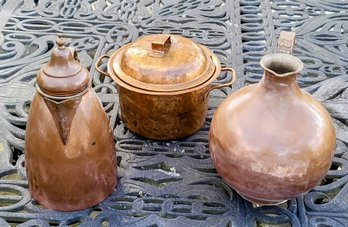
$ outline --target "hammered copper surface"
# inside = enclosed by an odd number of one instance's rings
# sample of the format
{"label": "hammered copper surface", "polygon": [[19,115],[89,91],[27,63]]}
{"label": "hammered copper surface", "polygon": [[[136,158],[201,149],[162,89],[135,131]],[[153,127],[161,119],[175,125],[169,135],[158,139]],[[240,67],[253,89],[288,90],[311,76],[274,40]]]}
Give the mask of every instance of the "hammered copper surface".
{"label": "hammered copper surface", "polygon": [[[74,74],[68,74],[79,64],[73,56],[74,52],[64,46],[60,46],[53,51],[50,64],[56,65],[57,71],[52,70],[53,68],[47,65],[37,74],[42,81],[38,81],[37,92],[31,104],[27,124],[25,150],[25,159],[30,193],[35,200],[51,209],[65,211],[81,210],[95,205],[103,200],[113,192],[117,182],[115,144],[106,114],[98,98],[89,84],[86,89],[85,78],[89,81],[88,70],[80,65],[80,69]],[[59,91],[63,91],[70,96],[52,96],[52,94],[63,94]],[[52,75],[44,74],[47,68],[51,69]],[[67,76],[64,76],[64,69],[67,69]],[[44,84],[45,91],[41,90]],[[67,85],[62,88],[60,84]]]}
{"label": "hammered copper surface", "polygon": [[174,86],[178,89],[186,88],[201,84],[211,77],[213,69],[209,68],[213,63],[209,56],[200,45],[184,37],[175,35],[169,35],[158,34],[145,36],[119,50],[116,54],[113,65],[113,69],[120,79],[128,83],[143,88],[147,88],[158,91],[162,88],[166,88]]}
{"label": "hammered copper surface", "polygon": [[[178,139],[192,134],[202,127],[206,117],[209,99],[209,92],[213,89],[230,86],[235,82],[236,76],[235,71],[230,68],[221,69],[219,59],[208,49],[193,42],[186,38],[174,35],[159,35],[145,36],[138,41],[120,49],[111,56],[108,62],[108,74],[97,68],[100,61],[105,56],[101,56],[96,64],[96,69],[102,74],[109,76],[116,82],[119,95],[121,115],[126,126],[133,132],[146,138],[162,140]],[[212,85],[213,81],[217,78],[221,71],[228,71],[233,74],[231,80],[225,84],[219,85]]]}
{"label": "hammered copper surface", "polygon": [[308,93],[300,89],[296,82],[299,71],[302,70],[302,62],[297,58],[288,54],[278,54],[265,55],[260,62],[265,71],[263,78],[259,83],[242,88],[224,100],[217,110],[212,121],[209,139],[212,158],[218,172],[226,182],[248,200],[260,204],[275,204],[295,197],[310,190],[319,184],[329,169],[332,161],[336,145],[335,129],[331,117],[325,108]]}
{"label": "hammered copper surface", "polygon": [[209,92],[213,89],[232,85],[236,78],[233,69],[228,68],[224,68],[220,71],[231,71],[233,74],[233,79],[226,84],[215,86],[209,84],[197,89],[188,90],[187,92],[183,93],[166,94],[150,93],[137,92],[120,85],[117,85],[119,96],[122,119],[127,127],[132,131],[144,137],[151,139],[165,140],[182,138],[191,135],[201,128],[205,121],[208,107],[209,97]]}
{"label": "hammered copper surface", "polygon": [[207,86],[198,90],[183,94],[173,95],[169,96],[165,95],[150,95],[138,93],[124,88],[120,86],[117,86],[118,88],[122,118],[128,129],[146,138],[162,140],[179,138],[191,135],[202,127],[206,117],[208,106],[207,94],[209,87]]}

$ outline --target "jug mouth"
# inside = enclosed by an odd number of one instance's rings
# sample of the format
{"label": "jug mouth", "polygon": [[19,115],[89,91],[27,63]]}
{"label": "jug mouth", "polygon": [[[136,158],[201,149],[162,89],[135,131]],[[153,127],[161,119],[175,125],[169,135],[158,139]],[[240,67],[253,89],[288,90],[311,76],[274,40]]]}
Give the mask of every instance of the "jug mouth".
{"label": "jug mouth", "polygon": [[292,55],[284,53],[275,53],[273,54],[268,54],[262,57],[260,63],[261,67],[266,71],[276,76],[281,77],[286,77],[294,74],[298,74],[303,68],[303,64],[301,60],[298,58]]}

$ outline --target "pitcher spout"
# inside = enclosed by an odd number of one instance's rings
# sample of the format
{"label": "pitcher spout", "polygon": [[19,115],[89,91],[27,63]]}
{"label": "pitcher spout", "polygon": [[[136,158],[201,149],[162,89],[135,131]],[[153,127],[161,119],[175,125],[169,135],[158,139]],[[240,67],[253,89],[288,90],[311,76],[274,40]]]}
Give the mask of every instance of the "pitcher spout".
{"label": "pitcher spout", "polygon": [[292,75],[297,75],[303,69],[303,65],[302,61],[298,58],[292,55],[283,53],[276,53],[272,54],[268,54],[261,58],[260,64],[263,69],[264,69],[266,74],[270,74],[280,78],[281,77],[283,78],[288,77]]}
{"label": "pitcher spout", "polygon": [[55,125],[58,131],[62,141],[65,146],[68,143],[70,128],[77,109],[81,101],[81,96],[75,98],[62,100],[55,100],[44,96],[44,100],[48,108],[55,123]]}

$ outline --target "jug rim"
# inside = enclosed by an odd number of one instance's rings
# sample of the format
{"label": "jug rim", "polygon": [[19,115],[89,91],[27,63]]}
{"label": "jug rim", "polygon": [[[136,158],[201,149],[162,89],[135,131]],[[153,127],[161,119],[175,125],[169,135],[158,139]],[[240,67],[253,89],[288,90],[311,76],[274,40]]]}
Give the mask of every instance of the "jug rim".
{"label": "jug rim", "polygon": [[273,53],[265,55],[261,58],[260,63],[261,67],[266,71],[277,77],[285,77],[296,74],[303,70],[304,65],[302,61],[297,57],[290,54],[284,53]]}

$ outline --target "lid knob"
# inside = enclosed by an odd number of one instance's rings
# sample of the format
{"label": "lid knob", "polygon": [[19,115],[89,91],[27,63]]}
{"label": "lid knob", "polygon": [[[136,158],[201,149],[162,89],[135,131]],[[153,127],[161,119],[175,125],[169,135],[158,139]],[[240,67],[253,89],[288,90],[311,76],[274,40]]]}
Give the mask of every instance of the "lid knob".
{"label": "lid knob", "polygon": [[58,47],[58,49],[59,49],[61,50],[65,48],[66,39],[63,38],[61,34],[58,34],[57,41],[56,39],[56,43]]}
{"label": "lid knob", "polygon": [[152,51],[151,56],[156,57],[163,57],[167,52],[171,44],[171,39],[170,35],[164,35],[166,36],[162,36],[158,37],[158,39],[154,41],[152,41],[151,46]]}

